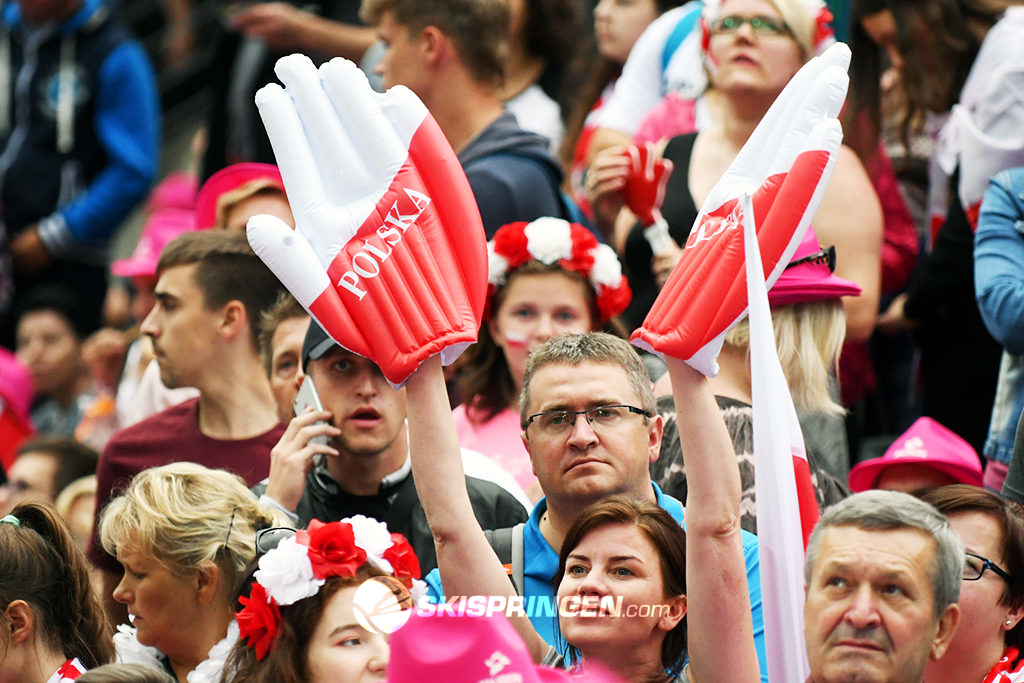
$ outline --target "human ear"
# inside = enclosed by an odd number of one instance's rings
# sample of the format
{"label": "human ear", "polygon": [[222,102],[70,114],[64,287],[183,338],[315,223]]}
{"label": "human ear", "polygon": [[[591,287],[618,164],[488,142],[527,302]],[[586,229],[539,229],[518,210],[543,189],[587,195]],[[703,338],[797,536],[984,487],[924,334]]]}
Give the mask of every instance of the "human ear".
{"label": "human ear", "polygon": [[427,64],[432,66],[437,64],[443,55],[447,40],[446,36],[435,26],[426,26],[420,34],[420,46],[421,52]]}
{"label": "human ear", "polygon": [[220,585],[219,567],[213,562],[209,562],[197,569],[195,581],[198,601],[201,605],[206,606],[212,603],[216,596]]}
{"label": "human ear", "polygon": [[933,640],[930,654],[931,660],[938,660],[944,655],[949,645],[956,630],[960,616],[959,606],[956,604],[951,604],[946,610],[940,618],[938,622],[936,634]]}
{"label": "human ear", "polygon": [[1015,628],[1024,616],[1024,605],[1010,609],[1004,619],[1004,630],[1009,631]]}
{"label": "human ear", "polygon": [[227,338],[233,337],[248,327],[248,315],[244,304],[238,300],[231,300],[223,307],[222,311],[221,332]]}
{"label": "human ear", "polygon": [[668,599],[665,604],[669,609],[660,616],[658,623],[658,628],[666,633],[674,629],[685,616],[687,611],[687,598],[684,594]]}
{"label": "human ear", "polygon": [[35,629],[35,616],[30,606],[23,600],[14,600],[7,607],[4,612],[6,623],[5,629],[8,629],[9,643],[14,644],[23,644],[30,641]]}
{"label": "human ear", "polygon": [[664,425],[663,419],[659,414],[655,414],[652,418],[649,418],[648,430],[649,438],[648,448],[649,454],[649,462],[654,462],[659,458]]}

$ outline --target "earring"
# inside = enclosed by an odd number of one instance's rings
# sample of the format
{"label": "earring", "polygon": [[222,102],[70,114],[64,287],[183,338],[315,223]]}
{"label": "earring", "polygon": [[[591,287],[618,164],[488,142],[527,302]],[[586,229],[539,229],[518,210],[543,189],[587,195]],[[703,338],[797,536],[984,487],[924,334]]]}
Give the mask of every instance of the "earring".
{"label": "earring", "polygon": [[1013,622],[1009,619],[1008,619],[1004,621],[1006,626],[1011,626]]}

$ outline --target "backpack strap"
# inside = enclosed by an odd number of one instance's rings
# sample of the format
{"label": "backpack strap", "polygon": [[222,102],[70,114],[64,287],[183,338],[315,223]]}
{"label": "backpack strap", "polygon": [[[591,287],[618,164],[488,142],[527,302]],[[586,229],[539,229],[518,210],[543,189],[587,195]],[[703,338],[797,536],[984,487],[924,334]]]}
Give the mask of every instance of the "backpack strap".
{"label": "backpack strap", "polygon": [[524,591],[524,533],[525,523],[521,522],[513,527],[493,530],[484,530],[484,535],[511,579],[518,594],[522,595]]}

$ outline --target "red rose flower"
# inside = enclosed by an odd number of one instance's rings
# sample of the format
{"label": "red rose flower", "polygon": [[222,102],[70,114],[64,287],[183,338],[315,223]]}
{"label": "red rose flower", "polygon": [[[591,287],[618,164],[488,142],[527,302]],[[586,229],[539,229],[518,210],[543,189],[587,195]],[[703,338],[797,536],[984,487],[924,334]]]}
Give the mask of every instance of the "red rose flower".
{"label": "red rose flower", "polygon": [[420,579],[421,571],[417,557],[413,549],[403,535],[399,533],[391,533],[393,545],[383,553],[382,557],[392,565],[394,577],[398,579],[408,588],[412,588],[412,579]]}
{"label": "red rose flower", "polygon": [[572,255],[570,259],[562,259],[558,262],[561,267],[571,271],[577,272],[589,279],[589,274],[594,264],[595,259],[593,253],[593,249],[598,246],[598,242],[592,233],[581,225],[573,223],[569,226],[572,244]]}
{"label": "red rose flower", "polygon": [[306,530],[297,532],[295,540],[308,547],[314,576],[319,579],[325,579],[331,576],[354,576],[358,570],[366,561],[366,551],[355,544],[353,529],[348,522],[332,522],[325,524],[317,520],[312,520]]}
{"label": "red rose flower", "polygon": [[244,606],[236,615],[240,636],[248,639],[248,645],[254,649],[257,660],[262,660],[273,645],[276,638],[281,617],[278,605],[267,594],[263,586],[258,583],[253,583],[249,598],[243,596],[239,598],[239,602]]}
{"label": "red rose flower", "polygon": [[625,310],[632,298],[632,292],[624,276],[618,286],[613,288],[604,286],[598,294],[597,302],[600,316],[602,321],[606,321]]}
{"label": "red rose flower", "polygon": [[528,223],[524,222],[514,222],[501,227],[495,234],[493,241],[494,251],[508,260],[510,270],[517,268],[532,258],[528,250],[528,241],[524,231]]}

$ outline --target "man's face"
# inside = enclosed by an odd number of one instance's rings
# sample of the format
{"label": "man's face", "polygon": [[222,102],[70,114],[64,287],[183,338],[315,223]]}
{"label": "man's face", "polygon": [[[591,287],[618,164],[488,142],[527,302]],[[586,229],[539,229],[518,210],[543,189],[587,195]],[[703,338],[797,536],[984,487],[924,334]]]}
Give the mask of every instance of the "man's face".
{"label": "man's face", "polygon": [[378,455],[394,444],[405,429],[406,405],[405,389],[395,390],[386,380],[378,367],[372,361],[335,346],[320,359],[308,361],[307,375],[313,379],[325,410],[332,412],[332,424],[342,433],[331,442],[343,455],[366,456]]}
{"label": "man's face", "polygon": [[298,389],[298,378],[302,376],[301,367],[301,353],[304,339],[310,320],[308,316],[303,316],[280,321],[271,338],[270,383],[280,421],[287,424],[294,415],[293,406]]}
{"label": "man's face", "polygon": [[66,318],[52,310],[38,310],[24,314],[18,321],[16,332],[16,352],[18,359],[29,369],[37,394],[44,396],[56,396],[63,400],[72,398],[68,395],[75,391],[75,386],[80,380],[84,372],[80,341]]}
{"label": "man's face", "polygon": [[[613,428],[589,423],[585,416],[579,415],[569,431],[558,435],[543,434],[537,423],[529,426],[522,439],[530,454],[534,471],[548,500],[585,504],[614,493],[629,493],[642,497],[650,493],[649,464],[659,453],[662,425],[660,417],[645,420],[641,415],[629,413]],[[622,404],[642,407],[640,399],[630,385],[626,371],[616,364],[586,362],[579,365],[553,364],[544,366],[533,374],[530,386],[530,404],[527,409],[527,415],[554,410],[578,411],[605,405]]]}
{"label": "man's face", "polygon": [[155,304],[141,325],[141,332],[151,338],[155,358],[159,364],[161,380],[167,387],[198,386],[203,373],[210,371],[211,349],[217,348],[218,333],[222,320],[221,312],[207,310],[204,297],[195,280],[197,263],[168,268],[160,277],[154,293]]}
{"label": "man's face", "polygon": [[9,480],[0,486],[0,516],[7,515],[17,505],[27,502],[53,502],[58,492],[54,490],[54,478],[57,467],[57,461],[51,454],[28,451],[19,456],[12,465],[7,474]]}
{"label": "man's face", "polygon": [[824,532],[806,596],[805,609],[805,639],[813,683],[920,683],[929,658],[939,658],[945,650],[957,623],[958,611],[955,605],[950,606],[937,622],[934,616],[934,593],[928,573],[937,551],[935,541],[927,534],[917,529],[865,530],[852,526],[834,526]]}
{"label": "man's face", "polygon": [[424,90],[424,69],[419,48],[419,35],[411,35],[409,29],[396,21],[393,14],[389,9],[382,13],[380,21],[377,26],[377,36],[387,48],[375,67],[375,72],[381,76],[383,87],[388,88],[397,85],[404,85],[422,98]]}

